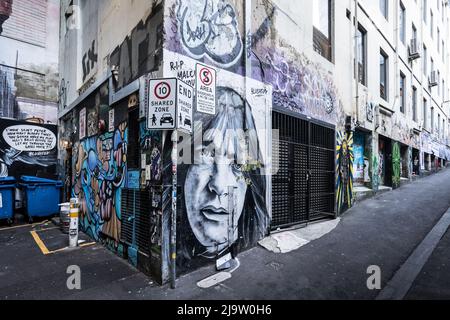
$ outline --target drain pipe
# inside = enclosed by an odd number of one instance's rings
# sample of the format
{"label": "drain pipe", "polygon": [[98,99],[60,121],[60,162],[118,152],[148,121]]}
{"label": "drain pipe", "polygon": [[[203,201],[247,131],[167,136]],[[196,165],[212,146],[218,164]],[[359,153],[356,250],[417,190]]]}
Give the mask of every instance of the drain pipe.
{"label": "drain pipe", "polygon": [[354,56],[355,60],[354,63],[355,73],[356,95],[355,99],[356,101],[356,124],[359,124],[359,91],[359,77],[360,77],[358,60],[359,56],[358,51],[358,20],[359,2],[358,0],[354,0],[355,6],[355,11],[354,32]]}

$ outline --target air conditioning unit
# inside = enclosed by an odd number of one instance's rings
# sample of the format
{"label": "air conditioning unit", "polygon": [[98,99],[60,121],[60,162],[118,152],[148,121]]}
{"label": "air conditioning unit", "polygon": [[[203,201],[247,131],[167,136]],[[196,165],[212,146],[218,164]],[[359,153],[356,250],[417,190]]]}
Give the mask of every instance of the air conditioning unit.
{"label": "air conditioning unit", "polygon": [[418,40],[414,38],[413,40],[412,38],[410,43],[409,50],[409,60],[412,61],[417,59],[420,58],[420,53],[419,48],[420,48]]}
{"label": "air conditioning unit", "polygon": [[437,71],[432,71],[429,78],[429,86],[430,88],[438,85]]}

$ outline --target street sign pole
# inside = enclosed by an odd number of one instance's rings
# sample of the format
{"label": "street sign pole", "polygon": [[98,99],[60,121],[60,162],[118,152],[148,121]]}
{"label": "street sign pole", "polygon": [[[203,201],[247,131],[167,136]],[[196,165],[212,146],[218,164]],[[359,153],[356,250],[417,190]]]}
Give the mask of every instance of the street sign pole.
{"label": "street sign pole", "polygon": [[170,243],[171,255],[171,288],[174,289],[176,288],[176,259],[177,255],[176,248],[176,225],[177,219],[176,215],[177,211],[177,178],[178,146],[177,148],[178,140],[178,131],[174,130],[172,134],[172,142],[173,144],[171,157],[172,159],[172,205],[171,228],[171,239]]}

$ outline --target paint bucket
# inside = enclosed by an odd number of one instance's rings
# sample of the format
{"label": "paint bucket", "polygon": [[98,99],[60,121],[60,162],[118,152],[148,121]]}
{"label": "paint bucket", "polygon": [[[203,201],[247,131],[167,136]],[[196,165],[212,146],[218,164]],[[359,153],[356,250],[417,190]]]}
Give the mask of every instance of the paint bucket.
{"label": "paint bucket", "polygon": [[63,204],[59,204],[60,208],[60,225],[61,231],[65,234],[69,234],[70,220],[70,203],[61,203]]}

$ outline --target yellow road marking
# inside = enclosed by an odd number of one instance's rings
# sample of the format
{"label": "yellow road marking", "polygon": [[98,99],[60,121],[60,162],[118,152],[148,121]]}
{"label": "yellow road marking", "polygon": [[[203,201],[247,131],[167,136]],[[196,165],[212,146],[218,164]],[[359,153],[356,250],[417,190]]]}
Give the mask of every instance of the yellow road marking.
{"label": "yellow road marking", "polygon": [[41,232],[57,229],[59,229],[59,227],[53,227],[51,228],[42,229],[38,230],[34,230],[37,232]]}
{"label": "yellow road marking", "polygon": [[[34,239],[36,243],[39,247],[43,254],[46,255],[62,252],[67,250],[71,248],[67,247],[51,251],[49,251],[37,233],[38,231],[30,231],[30,232]],[[97,243],[95,242],[91,242],[89,243],[85,243],[78,246],[78,248],[82,248],[94,245]],[[52,228],[44,230],[40,230],[40,231],[44,231],[58,228],[56,227],[57,228]]]}
{"label": "yellow road marking", "polygon": [[0,228],[0,232],[3,231],[11,230],[21,228],[29,227],[34,228],[34,227],[48,223],[50,221],[45,221],[43,222],[42,222],[34,224],[29,224],[16,226],[12,227],[4,228]]}
{"label": "yellow road marking", "polygon": [[32,231],[30,232],[34,239],[36,243],[41,250],[44,255],[48,255],[50,252],[40,238],[36,231]]}

